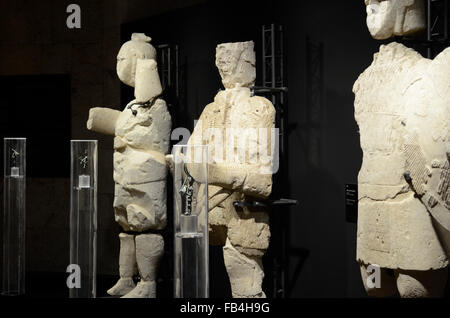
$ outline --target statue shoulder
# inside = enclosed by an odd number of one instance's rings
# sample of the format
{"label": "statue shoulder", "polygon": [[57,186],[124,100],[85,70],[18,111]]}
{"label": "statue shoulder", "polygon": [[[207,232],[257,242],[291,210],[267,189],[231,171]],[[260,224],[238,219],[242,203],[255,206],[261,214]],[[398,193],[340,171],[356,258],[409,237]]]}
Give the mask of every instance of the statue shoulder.
{"label": "statue shoulder", "polygon": [[276,112],[276,110],[274,106],[271,101],[264,97],[260,96],[254,96],[250,98],[250,102],[251,106],[256,112],[260,112],[261,115],[267,115],[274,116]]}
{"label": "statue shoulder", "polygon": [[163,118],[164,120],[171,121],[171,116],[168,110],[166,102],[162,99],[158,98],[155,102],[153,106],[151,108],[151,112],[154,117],[155,114],[159,117]]}
{"label": "statue shoulder", "polygon": [[219,106],[216,102],[212,102],[212,103],[207,104],[204,108],[200,116],[199,120],[204,120],[210,118],[219,110]]}
{"label": "statue shoulder", "polygon": [[154,103],[152,106],[152,109],[155,111],[168,111],[167,104],[164,99],[158,98]]}

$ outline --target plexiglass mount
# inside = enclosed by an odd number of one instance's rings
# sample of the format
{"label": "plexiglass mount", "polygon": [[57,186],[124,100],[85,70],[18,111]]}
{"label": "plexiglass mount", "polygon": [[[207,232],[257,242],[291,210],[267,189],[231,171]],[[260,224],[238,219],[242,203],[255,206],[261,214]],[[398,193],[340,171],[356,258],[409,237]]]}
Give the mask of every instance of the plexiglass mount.
{"label": "plexiglass mount", "polygon": [[97,249],[96,245],[97,227],[97,140],[71,140],[71,199],[70,222],[70,265],[75,268],[75,272],[80,274],[79,280],[75,277],[76,284],[70,287],[69,297],[73,298],[91,298],[96,297],[96,265]]}
{"label": "plexiglass mount", "polygon": [[25,243],[26,221],[26,138],[4,138],[4,162],[3,225],[3,272],[2,295],[20,295],[25,294]]}
{"label": "plexiglass mount", "polygon": [[208,233],[208,201],[207,146],[187,145],[189,146],[174,146],[173,150],[174,162],[174,198],[175,258],[174,283],[175,297],[190,298],[205,298],[209,296],[208,250],[209,246]]}

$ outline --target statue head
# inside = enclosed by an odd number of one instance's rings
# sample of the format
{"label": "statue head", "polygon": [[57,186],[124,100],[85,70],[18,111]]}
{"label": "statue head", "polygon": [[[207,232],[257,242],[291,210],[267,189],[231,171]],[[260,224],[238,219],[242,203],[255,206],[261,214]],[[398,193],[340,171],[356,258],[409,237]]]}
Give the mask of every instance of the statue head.
{"label": "statue head", "polygon": [[247,42],[225,43],[217,45],[216,52],[216,65],[219,71],[223,84],[225,88],[244,87],[249,87],[253,86],[256,77],[254,44],[252,40]]}
{"label": "statue head", "polygon": [[130,86],[134,87],[135,83],[136,65],[137,59],[156,59],[156,51],[154,47],[150,44],[151,38],[147,36],[143,33],[133,33],[130,41],[123,44],[117,56],[117,66],[116,70],[119,78],[122,82]]}
{"label": "statue head", "polygon": [[425,29],[425,17],[424,0],[365,0],[367,15],[367,26],[373,38],[381,40],[389,38],[393,36],[398,36],[411,35],[419,32]]}

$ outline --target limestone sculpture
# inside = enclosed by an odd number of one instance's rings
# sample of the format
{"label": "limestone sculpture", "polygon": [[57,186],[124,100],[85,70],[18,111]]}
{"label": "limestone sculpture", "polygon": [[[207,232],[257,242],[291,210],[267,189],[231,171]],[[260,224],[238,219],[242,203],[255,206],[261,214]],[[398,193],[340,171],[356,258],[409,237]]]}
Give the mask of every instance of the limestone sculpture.
{"label": "limestone sculpture", "polygon": [[[254,44],[251,40],[250,42],[227,43],[218,45],[216,49],[216,63],[225,89],[218,92],[213,102],[205,107],[201,115],[188,144],[208,144],[210,155],[210,162],[208,166],[209,198],[209,236],[211,245],[223,245],[223,255],[232,290],[233,297],[265,297],[262,287],[263,275],[262,257],[269,246],[270,233],[268,213],[264,208],[235,208],[233,201],[250,201],[268,197],[271,193],[273,156],[271,138],[271,132],[275,124],[275,110],[271,102],[265,98],[252,95],[251,89],[256,78]],[[235,159],[241,150],[241,161]]]}
{"label": "limestone sculpture", "polygon": [[[134,33],[131,40],[122,45],[117,57],[117,74],[122,82],[135,88],[135,100],[131,101],[122,112],[106,108],[94,108],[90,110],[87,128],[94,131],[114,136],[114,170],[115,192],[114,206],[115,220],[123,227],[123,232],[119,235],[120,243],[119,268],[121,279],[109,290],[107,294],[129,298],[143,298],[156,297],[156,271],[164,250],[164,242],[162,237],[157,231],[166,228],[166,179],[167,171],[165,156],[169,149],[171,125],[171,118],[164,101],[160,97],[162,90],[155,60],[157,51],[149,43],[151,39],[144,34]],[[138,273],[141,278],[136,286],[132,277]]]}
{"label": "limestone sculpture", "polygon": [[[359,127],[363,161],[358,177],[358,190],[359,202],[357,242],[357,259],[360,264],[363,281],[369,295],[379,296],[426,297],[442,295],[447,278],[450,253],[450,193],[449,186],[450,134],[449,129],[450,107],[450,48],[443,51],[433,60],[423,58],[418,52],[394,42],[387,45],[381,45],[379,52],[375,54],[372,64],[359,76],[352,89],[355,95],[355,117]],[[381,268],[380,287],[368,283],[368,265],[377,265]]]}
{"label": "limestone sculpture", "polygon": [[367,26],[373,38],[381,40],[382,39],[387,39],[394,36],[408,36],[417,34],[425,29],[425,13],[424,0],[365,0],[367,15]]}

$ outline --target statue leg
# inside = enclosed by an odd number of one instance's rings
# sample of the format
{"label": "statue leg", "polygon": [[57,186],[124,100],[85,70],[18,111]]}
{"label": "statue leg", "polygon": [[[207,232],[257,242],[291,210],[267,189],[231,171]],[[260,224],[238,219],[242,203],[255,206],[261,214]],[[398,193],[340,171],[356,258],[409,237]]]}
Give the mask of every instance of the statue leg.
{"label": "statue leg", "polygon": [[362,277],[363,284],[366,291],[369,296],[378,297],[390,297],[398,295],[397,291],[396,282],[394,271],[386,268],[380,268],[380,281],[379,288],[372,286],[368,285],[368,279],[370,280],[369,276],[371,275],[371,271],[367,271],[367,265],[360,263],[361,279]]}
{"label": "statue leg", "polygon": [[264,272],[262,262],[262,258],[269,246],[270,235],[269,218],[268,213],[260,208],[255,208],[249,209],[245,208],[242,210],[236,210],[235,215],[228,223],[227,240],[223,249],[224,253],[224,259],[231,285],[233,297],[258,298],[265,298],[266,296],[262,289],[262,284],[264,276]]}
{"label": "statue leg", "polygon": [[164,242],[162,236],[158,234],[141,234],[135,236],[137,266],[141,280],[133,290],[124,296],[124,298],[156,298],[156,275],[159,264],[164,252]]}
{"label": "statue leg", "polygon": [[256,298],[265,298],[266,296],[262,289],[262,284],[264,276],[264,272],[262,262],[262,258],[269,246],[270,235],[269,220],[269,216],[267,212],[258,208],[245,208],[242,210],[236,210],[233,218],[228,222],[227,240],[224,249],[224,259],[231,285],[233,297]]}
{"label": "statue leg", "polygon": [[227,239],[226,243],[223,249],[224,260],[226,268],[230,281],[232,292],[232,296],[235,298],[265,298],[266,296],[262,289],[262,282],[264,277],[264,273],[261,258],[262,260],[262,255],[254,256],[247,255],[239,251],[231,244],[230,239]]}
{"label": "statue leg", "polygon": [[438,270],[420,271],[398,270],[395,271],[396,281],[399,293],[402,298],[420,298],[439,297],[443,297],[444,292],[448,276],[448,268],[444,268]]}
{"label": "statue leg", "polygon": [[121,233],[119,235],[120,243],[119,266],[120,279],[118,281],[112,288],[107,291],[108,294],[114,296],[121,296],[126,294],[135,288],[135,284],[133,280],[133,275],[137,274],[136,257],[136,252],[135,245],[134,236],[129,234]]}

